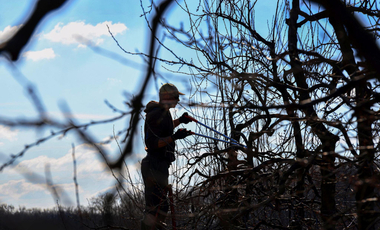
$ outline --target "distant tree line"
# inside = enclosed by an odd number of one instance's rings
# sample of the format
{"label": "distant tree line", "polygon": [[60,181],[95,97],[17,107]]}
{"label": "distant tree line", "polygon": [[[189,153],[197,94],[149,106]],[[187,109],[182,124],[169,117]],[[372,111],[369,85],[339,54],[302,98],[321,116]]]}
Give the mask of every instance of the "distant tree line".
{"label": "distant tree line", "polygon": [[[93,198],[89,202],[86,206],[74,207],[66,207],[58,205],[56,207],[43,209],[35,208],[26,208],[21,206],[17,208],[11,205],[3,204],[0,205],[0,229],[5,230],[17,230],[34,229],[51,230],[86,229],[139,229],[140,220],[142,215],[141,207],[136,207],[130,199],[121,199],[120,196],[110,193],[106,193]],[[142,203],[141,199],[138,203]]]}

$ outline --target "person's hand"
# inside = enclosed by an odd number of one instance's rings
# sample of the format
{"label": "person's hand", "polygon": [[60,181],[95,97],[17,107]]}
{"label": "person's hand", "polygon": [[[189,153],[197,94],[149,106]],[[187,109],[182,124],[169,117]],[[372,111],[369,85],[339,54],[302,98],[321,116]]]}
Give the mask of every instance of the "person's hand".
{"label": "person's hand", "polygon": [[175,132],[177,133],[175,133],[171,136],[173,140],[183,139],[188,136],[191,135],[192,135],[192,131],[190,130],[182,129],[180,129]]}
{"label": "person's hand", "polygon": [[189,116],[187,112],[186,112],[184,113],[183,114],[179,119],[179,122],[182,123],[189,124],[187,123],[194,121],[187,116]]}

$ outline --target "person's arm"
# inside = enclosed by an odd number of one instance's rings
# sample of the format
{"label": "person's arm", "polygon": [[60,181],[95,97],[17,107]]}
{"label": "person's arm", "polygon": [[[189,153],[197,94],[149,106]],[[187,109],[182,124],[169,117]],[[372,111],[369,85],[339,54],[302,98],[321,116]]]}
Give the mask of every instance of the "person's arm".
{"label": "person's arm", "polygon": [[180,118],[173,120],[174,126],[175,127],[176,127],[181,123],[179,119]]}
{"label": "person's arm", "polygon": [[158,109],[147,114],[145,122],[145,143],[147,148],[151,150],[152,150],[166,146],[171,140],[170,136],[166,137],[160,137],[163,131],[163,129],[159,123],[157,123],[157,118],[160,118],[162,115]]}
{"label": "person's arm", "polygon": [[157,143],[157,147],[160,148],[165,146],[174,141],[172,137],[170,136],[167,137],[159,138]]}
{"label": "person's arm", "polygon": [[180,124],[182,123],[187,124],[190,122],[192,122],[192,121],[189,117],[188,119],[188,114],[186,111],[182,116],[177,119],[173,120],[174,126],[175,127],[176,127]]}
{"label": "person's arm", "polygon": [[167,137],[159,138],[157,144],[158,148],[164,147],[165,146],[170,143],[175,141],[176,140],[183,139],[188,136],[193,134],[192,133],[190,130],[183,129],[179,129],[172,135]]}
{"label": "person's arm", "polygon": [[[189,135],[188,131],[184,130],[179,130],[174,134],[170,136],[164,137],[159,137],[158,133],[159,134],[162,130],[162,127],[158,126],[154,121],[157,116],[148,116],[146,120],[146,124],[148,127],[146,135],[146,143],[147,147],[152,149],[164,147],[170,143],[174,142],[175,140],[182,139]],[[187,122],[186,118],[181,118],[180,116],[180,118],[173,120],[174,127],[176,127],[181,123],[186,123],[187,125],[188,121]],[[181,116],[184,117],[184,115]]]}
{"label": "person's arm", "polygon": [[[145,126],[146,124],[146,132],[145,136],[146,140],[145,142],[148,149],[155,149],[164,147],[169,144],[173,142],[174,142],[174,138],[172,136],[160,137],[164,129],[167,128],[166,126],[161,124],[162,123],[157,123],[157,118],[161,116],[162,116],[162,114],[153,112],[148,115],[147,116]],[[178,126],[179,122],[177,118],[176,120],[173,120],[173,124]]]}

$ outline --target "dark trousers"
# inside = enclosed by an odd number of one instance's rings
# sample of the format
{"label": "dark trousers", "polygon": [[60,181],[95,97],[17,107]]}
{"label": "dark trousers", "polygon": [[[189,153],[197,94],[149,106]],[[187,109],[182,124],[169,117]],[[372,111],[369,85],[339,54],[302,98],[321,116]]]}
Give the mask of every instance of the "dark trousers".
{"label": "dark trousers", "polygon": [[168,184],[169,170],[170,162],[149,155],[143,159],[141,165],[141,170],[144,183],[145,187],[145,203],[146,201],[145,215],[149,214],[155,218],[155,222],[164,222],[169,208],[167,197],[167,189]]}

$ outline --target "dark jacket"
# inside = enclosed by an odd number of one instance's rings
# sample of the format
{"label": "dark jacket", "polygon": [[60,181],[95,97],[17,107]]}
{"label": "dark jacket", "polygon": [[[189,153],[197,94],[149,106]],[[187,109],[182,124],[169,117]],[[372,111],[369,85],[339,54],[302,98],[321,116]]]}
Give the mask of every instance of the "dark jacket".
{"label": "dark jacket", "polygon": [[146,114],[145,125],[144,129],[145,135],[145,144],[147,148],[148,155],[149,155],[171,162],[175,160],[174,154],[175,146],[175,142],[169,142],[165,147],[158,148],[158,142],[159,138],[170,136],[173,134],[174,126],[173,120],[171,115],[169,111],[162,107],[161,107],[159,103],[155,101],[150,101],[147,105],[145,110]]}

